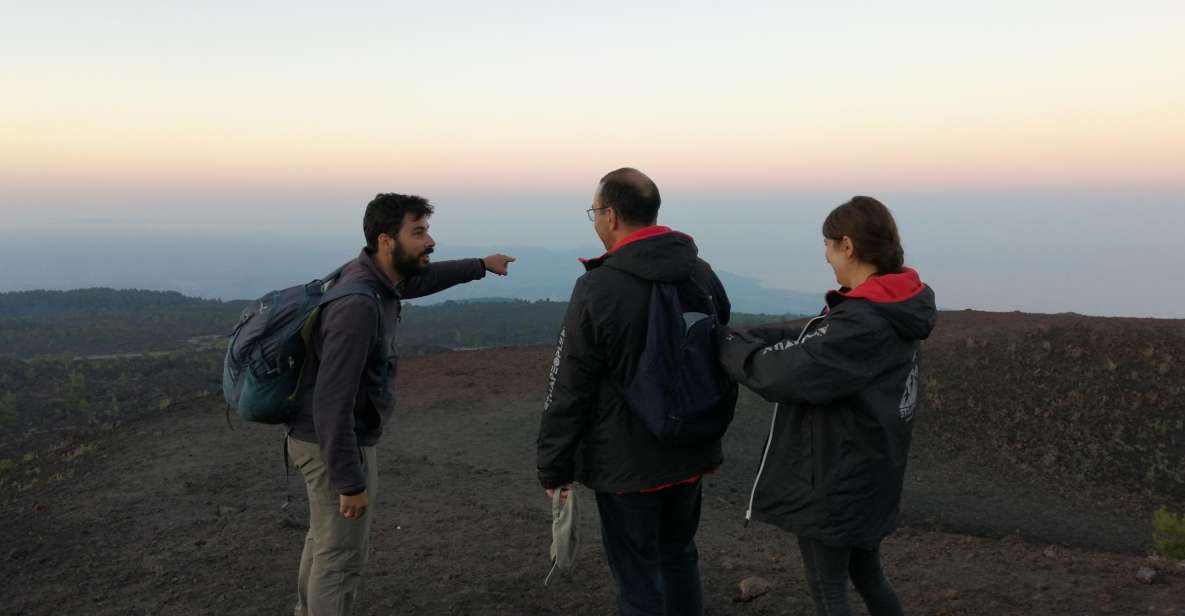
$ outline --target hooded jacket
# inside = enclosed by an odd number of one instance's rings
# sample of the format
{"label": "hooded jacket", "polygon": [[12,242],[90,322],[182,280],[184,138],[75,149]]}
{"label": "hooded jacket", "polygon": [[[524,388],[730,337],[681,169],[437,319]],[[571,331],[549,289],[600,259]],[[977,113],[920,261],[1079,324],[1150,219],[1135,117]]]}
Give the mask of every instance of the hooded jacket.
{"label": "hooded jacket", "polygon": [[746,515],[829,545],[872,548],[895,528],[913,427],[920,405],[920,341],[930,336],[937,316],[933,291],[921,282],[916,271],[907,268],[899,273],[873,277],[853,290],[842,289],[827,294],[827,309],[797,332],[780,326],[720,332],[719,349],[727,373],[775,405],[770,431]]}
{"label": "hooded jacket", "polygon": [[[695,284],[701,302],[712,301],[720,324],[728,323],[731,308],[724,289],[709,265],[699,257],[693,238],[665,227],[651,225],[627,237],[601,257],[584,261],[586,272],[576,281],[563,323],[549,375],[549,385],[537,443],[537,465],[539,480],[545,488],[556,488],[576,480],[594,490],[605,492],[636,492],[686,480],[722,464],[720,441],[693,447],[664,446],[629,409],[622,392],[624,384],[630,382],[645,343],[651,288],[655,281]],[[736,400],[735,386],[722,403],[729,406],[721,412],[731,412]],[[686,308],[709,313],[711,307],[684,304]]]}
{"label": "hooded jacket", "polygon": [[436,293],[454,285],[484,278],[485,268],[481,259],[465,259],[432,263],[423,273],[409,277],[396,285],[377,268],[371,249],[364,249],[357,258],[344,265],[335,284],[361,283],[371,288],[377,297],[349,295],[326,304],[321,313],[317,331],[312,340],[312,351],[305,362],[296,399],[298,410],[288,423],[288,433],[292,438],[319,444],[323,461],[329,469],[330,481],[339,494],[354,495],[366,490],[366,478],[359,447],[376,445],[395,408],[395,384],[398,365],[397,330],[401,317],[401,301]]}

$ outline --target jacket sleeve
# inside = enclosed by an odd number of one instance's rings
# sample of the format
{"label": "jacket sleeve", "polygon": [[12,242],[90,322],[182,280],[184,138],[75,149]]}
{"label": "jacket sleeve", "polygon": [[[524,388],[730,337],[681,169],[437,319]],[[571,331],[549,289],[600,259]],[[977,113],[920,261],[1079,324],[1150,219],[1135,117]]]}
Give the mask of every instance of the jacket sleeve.
{"label": "jacket sleeve", "polygon": [[819,327],[805,335],[800,343],[793,336],[778,340],[763,339],[743,330],[727,330],[722,332],[718,341],[722,364],[731,376],[766,399],[775,402],[805,401],[812,404],[822,404],[860,392],[883,368],[877,359],[885,354],[879,349],[893,333],[890,327],[872,315],[855,314],[840,310],[832,313]]}
{"label": "jacket sleeve", "polygon": [[539,480],[544,487],[549,489],[572,483],[575,472],[575,454],[583,435],[584,429],[595,412],[598,388],[605,371],[605,361],[596,339],[591,311],[588,306],[586,277],[577,281],[563,321],[555,353],[550,367],[548,389],[537,442],[537,468]]}
{"label": "jacket sleeve", "polygon": [[778,323],[767,323],[743,328],[744,332],[753,338],[769,341],[770,344],[789,338],[794,339],[802,329],[802,324]]}
{"label": "jacket sleeve", "polygon": [[328,470],[331,484],[340,495],[354,495],[366,490],[366,475],[362,467],[358,442],[354,430],[354,414],[358,392],[378,325],[378,311],[372,299],[354,294],[329,303],[324,308],[319,326],[319,364],[313,396],[313,421],[323,460]]}
{"label": "jacket sleeve", "polygon": [[421,297],[442,291],[456,285],[484,278],[486,271],[483,260],[477,258],[436,262],[430,264],[424,273],[405,279],[400,290],[401,297],[407,299]]}

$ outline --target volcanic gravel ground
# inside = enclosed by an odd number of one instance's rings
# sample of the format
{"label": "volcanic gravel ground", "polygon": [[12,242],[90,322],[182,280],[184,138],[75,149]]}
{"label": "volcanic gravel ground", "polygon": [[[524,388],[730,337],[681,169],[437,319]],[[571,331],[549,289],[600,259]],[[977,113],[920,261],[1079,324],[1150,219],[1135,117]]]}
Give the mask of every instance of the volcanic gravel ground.
{"label": "volcanic gravel ground", "polygon": [[[142,420],[31,463],[45,480],[0,504],[1,614],[290,614],[307,513],[302,485],[295,473],[288,481],[293,503],[286,511],[280,430],[239,422],[229,431],[220,405],[212,399]],[[373,552],[365,577],[364,614],[614,614],[614,592],[602,552],[593,494],[585,490],[577,575],[545,589],[541,583],[548,570],[549,504],[534,477],[534,445],[551,348],[515,348],[441,354],[403,362],[400,409],[379,449],[381,483],[375,508]],[[1153,497],[1106,486],[1067,484],[1051,477],[1013,473],[993,461],[941,452],[918,431],[899,531],[882,546],[887,570],[910,614],[1185,614],[1185,567],[1145,557]],[[726,464],[706,480],[703,517],[698,538],[708,615],[814,614],[792,536],[763,524],[742,527],[745,504],[769,421],[769,405],[746,393],[725,444]],[[739,580],[752,576],[768,578],[773,590],[749,603],[737,602]],[[1161,570],[1154,584],[1137,582],[1135,572],[1146,565]]]}

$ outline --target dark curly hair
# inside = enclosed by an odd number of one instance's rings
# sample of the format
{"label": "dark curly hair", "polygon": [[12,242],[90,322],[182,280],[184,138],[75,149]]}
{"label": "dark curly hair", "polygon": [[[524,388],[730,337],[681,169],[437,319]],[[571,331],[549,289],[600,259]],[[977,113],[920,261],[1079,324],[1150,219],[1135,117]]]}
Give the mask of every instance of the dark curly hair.
{"label": "dark curly hair", "polygon": [[417,220],[425,216],[431,216],[434,211],[433,206],[425,199],[419,196],[393,193],[379,193],[366,207],[363,223],[364,236],[368,247],[372,249],[376,248],[379,235],[385,233],[393,237],[398,234],[405,215],[410,214]]}

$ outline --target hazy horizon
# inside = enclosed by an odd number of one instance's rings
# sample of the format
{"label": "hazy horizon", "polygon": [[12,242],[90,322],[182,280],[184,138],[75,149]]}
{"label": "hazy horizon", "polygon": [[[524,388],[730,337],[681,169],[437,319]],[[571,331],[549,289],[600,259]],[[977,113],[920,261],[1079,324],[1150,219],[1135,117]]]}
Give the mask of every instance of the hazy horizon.
{"label": "hazy horizon", "polygon": [[[907,262],[935,289],[942,308],[1003,311],[1068,312],[1102,316],[1185,317],[1185,288],[1173,283],[1180,251],[1176,243],[1155,241],[1152,229],[1185,227],[1185,207],[1173,207],[1175,195],[1150,195],[1144,203],[1121,197],[1044,194],[1045,203],[1021,196],[948,196],[880,194],[895,211],[905,243]],[[231,251],[271,276],[243,288],[262,291],[315,278],[356,253],[362,247],[361,214],[369,195],[357,195],[353,203],[325,203],[308,223],[321,229],[319,234],[283,225],[214,232],[206,215],[195,215],[195,230],[148,219],[157,229],[129,230],[129,221],[77,222],[56,232],[35,228],[16,233],[0,230],[0,291],[108,286],[113,282],[134,280],[137,267],[155,272],[143,278],[144,287],[194,292],[183,283],[184,273],[222,266]],[[659,221],[694,235],[702,255],[718,270],[753,279],[765,287],[817,294],[837,286],[822,256],[820,221],[842,195],[803,195],[750,202],[743,207],[687,200],[675,190],[665,192]],[[541,250],[550,254],[533,257],[563,261],[546,267],[570,267],[572,280],[581,272],[576,256],[595,256],[602,251],[583,212],[586,205],[575,192],[563,204],[541,203],[524,213],[505,214],[497,203],[439,201],[431,225],[440,258],[468,256],[462,252]],[[511,274],[533,275],[530,261],[513,265]],[[227,272],[227,278],[251,277],[250,265]],[[281,264],[292,263],[290,276],[279,276],[270,255]],[[180,280],[170,284],[170,271],[176,271]]]}

